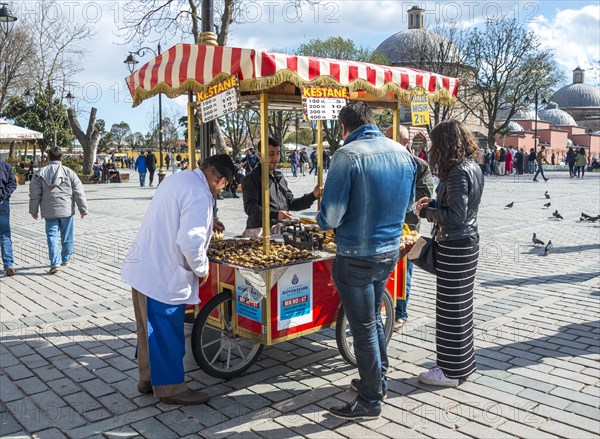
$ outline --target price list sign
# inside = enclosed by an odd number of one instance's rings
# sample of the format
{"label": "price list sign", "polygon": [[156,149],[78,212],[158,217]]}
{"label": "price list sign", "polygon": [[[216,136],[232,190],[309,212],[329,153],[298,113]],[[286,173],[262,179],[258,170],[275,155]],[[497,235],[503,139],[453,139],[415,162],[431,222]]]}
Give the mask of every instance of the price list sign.
{"label": "price list sign", "polygon": [[411,117],[413,126],[418,126],[429,125],[430,121],[430,110],[428,96],[423,89],[415,89],[416,93],[412,96],[411,101]]}
{"label": "price list sign", "polygon": [[237,76],[232,76],[225,80],[209,87],[204,91],[198,93],[198,99],[200,111],[200,123],[205,123],[214,120],[238,109],[240,100],[239,95],[239,88]]}
{"label": "price list sign", "polygon": [[303,110],[305,115],[308,120],[337,120],[339,112],[347,103],[348,93],[346,88],[334,87],[303,87],[302,92]]}

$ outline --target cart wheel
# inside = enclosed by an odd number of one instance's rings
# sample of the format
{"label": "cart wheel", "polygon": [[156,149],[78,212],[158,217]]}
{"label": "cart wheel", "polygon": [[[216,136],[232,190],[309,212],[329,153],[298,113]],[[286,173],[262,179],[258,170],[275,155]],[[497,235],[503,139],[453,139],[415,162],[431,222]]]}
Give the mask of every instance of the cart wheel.
{"label": "cart wheel", "polygon": [[[336,340],[338,348],[343,358],[352,365],[356,366],[356,359],[353,346],[353,339],[344,310],[342,305],[339,311],[336,326]],[[381,315],[386,336],[386,343],[389,343],[393,332],[394,318],[394,307],[392,297],[387,289],[383,293],[382,310]]]}
{"label": "cart wheel", "polygon": [[259,356],[264,346],[261,344],[246,340],[232,332],[232,294],[228,292],[223,292],[210,299],[202,308],[195,321],[192,331],[191,344],[194,357],[199,366],[209,375],[220,378],[229,379],[241,374],[249,368]]}

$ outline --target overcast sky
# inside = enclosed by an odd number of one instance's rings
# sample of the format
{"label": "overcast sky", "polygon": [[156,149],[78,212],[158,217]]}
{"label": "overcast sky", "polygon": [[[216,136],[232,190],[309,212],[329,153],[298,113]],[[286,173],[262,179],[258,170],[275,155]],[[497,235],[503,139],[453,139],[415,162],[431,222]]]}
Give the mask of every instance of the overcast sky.
{"label": "overcast sky", "polygon": [[[384,40],[397,32],[407,29],[406,11],[416,4],[426,10],[425,21],[426,27],[457,20],[466,27],[480,24],[486,19],[503,14],[527,24],[529,28],[540,35],[543,42],[555,50],[558,63],[570,84],[572,76],[571,71],[578,66],[585,68],[590,62],[600,59],[600,6],[598,1],[472,1],[373,1],[323,0],[312,7],[306,6],[299,12],[286,0],[248,1],[241,22],[232,26],[228,46],[235,47],[290,51],[314,38],[324,39],[339,36],[351,39],[359,45],[375,48]],[[83,60],[84,70],[76,79],[77,108],[81,118],[87,119],[87,112],[92,105],[98,108],[98,117],[105,120],[108,130],[113,123],[124,121],[129,123],[133,131],[148,132],[152,120],[156,120],[158,98],[153,98],[132,109],[123,78],[129,73],[123,62],[129,51],[140,47],[123,46],[117,30],[128,7],[135,7],[135,2],[117,2],[104,0],[92,2],[75,0],[62,3],[63,13],[68,14],[76,20],[86,19],[95,25],[97,33],[89,43],[89,55]],[[163,97],[163,113],[168,116],[181,116],[185,114],[184,99],[174,100]],[[162,42],[163,50],[180,41],[180,37]],[[34,2],[20,1],[15,9],[31,6]],[[588,74],[585,82],[596,83]],[[138,65],[150,59],[149,53]]]}

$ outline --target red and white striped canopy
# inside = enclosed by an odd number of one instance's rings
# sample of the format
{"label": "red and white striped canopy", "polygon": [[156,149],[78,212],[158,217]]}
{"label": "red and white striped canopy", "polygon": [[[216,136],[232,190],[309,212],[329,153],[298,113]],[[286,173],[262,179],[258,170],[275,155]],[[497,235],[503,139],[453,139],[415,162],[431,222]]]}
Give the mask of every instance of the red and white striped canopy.
{"label": "red and white striped canopy", "polygon": [[191,91],[198,92],[231,75],[238,75],[241,91],[264,91],[288,81],[299,87],[310,85],[347,86],[350,92],[363,91],[379,97],[393,93],[400,101],[409,102],[412,89],[419,87],[427,91],[431,101],[452,104],[458,90],[459,79],[420,70],[400,67],[383,66],[359,62],[283,54],[249,49],[189,44],[177,44],[150,61],[125,79],[136,106],[144,100],[159,93],[164,93],[170,97],[175,97]]}

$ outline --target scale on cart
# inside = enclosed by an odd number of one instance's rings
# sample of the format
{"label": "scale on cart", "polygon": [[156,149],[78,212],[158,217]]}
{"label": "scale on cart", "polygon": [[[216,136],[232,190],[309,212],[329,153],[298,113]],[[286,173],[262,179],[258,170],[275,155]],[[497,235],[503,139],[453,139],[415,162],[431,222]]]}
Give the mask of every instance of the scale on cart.
{"label": "scale on cart", "polygon": [[[449,105],[454,103],[458,87],[458,79],[409,68],[382,66],[366,63],[283,54],[259,50],[187,44],[177,44],[144,65],[125,79],[135,105],[161,92],[173,98],[184,94],[188,96],[188,138],[191,163],[195,163],[194,120],[196,107],[201,106],[205,121],[214,118],[225,112],[246,109],[257,109],[260,115],[262,171],[262,206],[269,205],[268,144],[268,111],[289,110],[302,111],[306,118],[317,121],[318,184],[323,186],[323,120],[333,120],[348,100],[362,100],[377,108],[391,111],[393,116],[393,138],[398,140],[399,105],[409,105],[413,96],[425,94],[429,101]],[[297,248],[314,252],[315,259],[289,262],[267,268],[245,266],[228,261],[211,261],[208,281],[199,290],[201,305],[197,308],[192,337],[192,347],[195,359],[206,372],[216,377],[230,378],[241,374],[255,362],[264,347],[335,326],[337,344],[343,358],[356,365],[352,344],[352,338],[331,273],[335,254],[321,251],[323,242],[317,229],[296,224],[284,225],[283,240]],[[388,280],[382,308],[382,316],[388,341],[392,334],[395,299],[405,296],[406,260],[402,258]],[[270,234],[269,209],[263,209],[262,253],[271,256],[272,238]]]}

